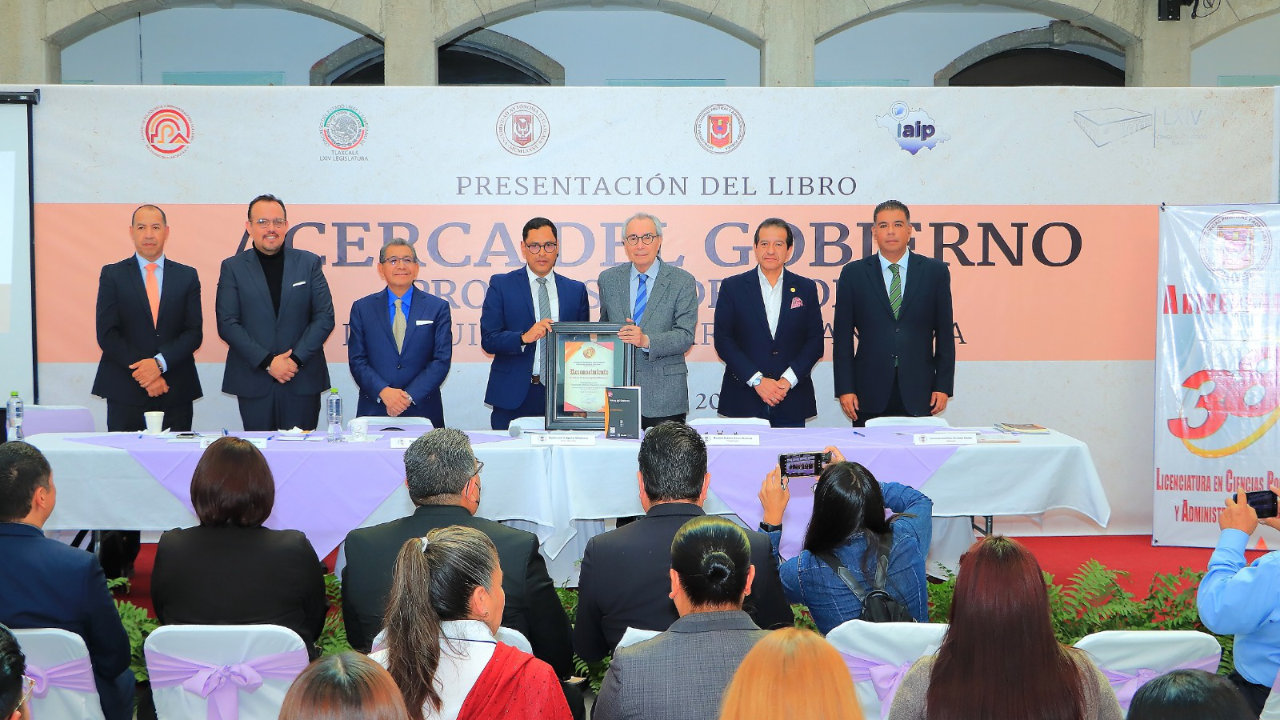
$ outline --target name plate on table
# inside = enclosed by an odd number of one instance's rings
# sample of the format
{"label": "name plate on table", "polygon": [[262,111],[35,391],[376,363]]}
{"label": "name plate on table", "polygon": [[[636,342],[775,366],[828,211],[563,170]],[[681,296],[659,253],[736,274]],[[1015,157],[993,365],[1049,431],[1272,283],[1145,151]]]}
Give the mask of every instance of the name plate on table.
{"label": "name plate on table", "polygon": [[970,445],[978,443],[978,432],[934,432],[932,433],[914,433],[913,440],[915,445]]}
{"label": "name plate on table", "polygon": [[407,449],[418,438],[414,437],[393,437],[389,439],[391,449]]}
{"label": "name plate on table", "polygon": [[710,433],[702,435],[704,442],[707,446],[756,446],[760,445],[760,436],[757,434],[731,434]]}
{"label": "name plate on table", "polygon": [[531,446],[596,446],[598,437],[593,433],[569,432],[550,432],[542,433],[532,432],[524,435],[530,439]]}
{"label": "name plate on table", "polygon": [[[267,438],[242,438],[248,441],[254,446],[259,449],[266,449],[267,445]],[[202,435],[199,439],[201,449],[206,449],[214,442],[220,438],[218,437],[203,437]]]}

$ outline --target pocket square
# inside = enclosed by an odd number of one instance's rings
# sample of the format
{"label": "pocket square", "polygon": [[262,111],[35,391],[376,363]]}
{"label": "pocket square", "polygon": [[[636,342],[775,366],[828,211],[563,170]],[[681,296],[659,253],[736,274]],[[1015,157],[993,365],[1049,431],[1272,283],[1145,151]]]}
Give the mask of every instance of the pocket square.
{"label": "pocket square", "polygon": [[418,326],[431,324],[435,321],[431,320],[416,320],[415,323]]}
{"label": "pocket square", "polygon": [[303,280],[305,281],[301,281],[293,283],[292,287],[296,287],[300,286],[305,285],[307,281]]}
{"label": "pocket square", "polygon": [[794,297],[791,304],[790,308],[793,309],[803,307],[802,299],[798,297]]}

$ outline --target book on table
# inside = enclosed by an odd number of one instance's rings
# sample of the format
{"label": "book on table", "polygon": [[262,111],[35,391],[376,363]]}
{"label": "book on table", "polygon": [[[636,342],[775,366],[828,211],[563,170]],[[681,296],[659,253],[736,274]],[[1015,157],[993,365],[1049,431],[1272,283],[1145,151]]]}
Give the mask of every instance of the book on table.
{"label": "book on table", "polygon": [[1031,423],[1012,423],[1003,422],[995,424],[995,427],[1002,432],[1018,434],[1045,434],[1049,433],[1049,429],[1037,424]]}

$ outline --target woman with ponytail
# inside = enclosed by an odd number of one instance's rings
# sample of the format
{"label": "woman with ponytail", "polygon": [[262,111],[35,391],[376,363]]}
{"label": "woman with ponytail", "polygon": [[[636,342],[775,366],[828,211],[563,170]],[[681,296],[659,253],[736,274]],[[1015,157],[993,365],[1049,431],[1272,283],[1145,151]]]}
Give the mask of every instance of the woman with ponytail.
{"label": "woman with ponytail", "polygon": [[710,515],[691,519],[676,534],[671,544],[670,596],[680,617],[667,630],[645,641],[616,651],[594,706],[593,720],[675,720],[679,718],[715,718],[718,714],[721,698],[743,657],[767,633],[756,626],[742,607],[756,572],[750,561],[750,543],[745,531],[728,520]]}
{"label": "woman with ponytail", "polygon": [[412,720],[474,720],[491,717],[534,718],[569,720],[571,716],[557,676],[548,664],[495,639],[505,604],[501,572],[494,543],[480,531],[458,525],[431,530],[426,537],[407,540],[397,557],[385,620],[385,648],[370,656],[387,668],[400,689]]}

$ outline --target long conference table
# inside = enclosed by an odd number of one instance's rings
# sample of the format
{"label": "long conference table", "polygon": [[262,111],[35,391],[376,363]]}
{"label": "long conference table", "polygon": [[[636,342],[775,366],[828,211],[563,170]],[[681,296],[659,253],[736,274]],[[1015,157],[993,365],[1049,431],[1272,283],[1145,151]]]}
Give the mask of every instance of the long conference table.
{"label": "long conference table", "polygon": [[[753,529],[762,517],[756,492],[780,453],[838,447],[847,459],[863,463],[881,481],[897,481],[923,490],[934,502],[934,542],[930,560],[951,569],[972,540],[972,516],[1037,516],[1054,509],[1073,509],[1105,527],[1111,511],[1087,445],[1064,434],[1022,435],[1014,441],[955,446],[913,444],[912,434],[937,429],[904,427],[776,429],[725,424],[698,428],[705,435],[759,435],[759,445],[708,445],[711,483],[704,507],[709,513],[735,515]],[[642,514],[637,473],[638,440],[597,439],[594,445],[533,445],[529,438],[484,431],[469,433],[477,457],[484,462],[480,515],[536,532],[556,583],[576,584],[577,568],[586,539],[604,529],[603,520]],[[49,458],[59,496],[46,530],[105,528],[159,531],[198,524],[189,499],[189,480],[202,451],[198,442],[126,433],[50,433],[28,437]],[[322,558],[338,547],[349,530],[388,521],[413,512],[404,482],[403,449],[392,448],[391,438],[418,434],[385,433],[365,443],[327,443],[321,433],[305,440],[282,440],[277,433],[238,433],[241,437],[266,439],[264,452],[276,481],[276,501],[267,527],[303,529]],[[796,481],[784,520],[782,557],[797,555],[812,506],[812,482]],[[986,440],[1010,440],[988,429]]]}

